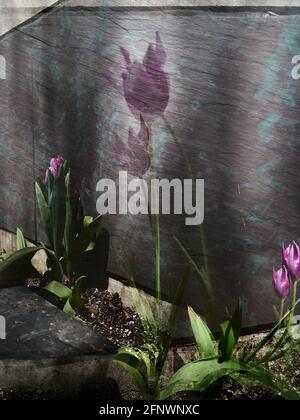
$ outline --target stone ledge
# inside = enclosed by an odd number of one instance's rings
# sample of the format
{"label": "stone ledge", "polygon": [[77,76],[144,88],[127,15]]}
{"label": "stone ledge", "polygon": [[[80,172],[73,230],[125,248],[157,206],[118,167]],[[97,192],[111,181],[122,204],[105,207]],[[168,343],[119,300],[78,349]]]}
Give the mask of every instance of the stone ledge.
{"label": "stone ledge", "polygon": [[41,358],[48,358],[55,359],[62,358],[66,359],[78,356],[96,354],[109,354],[114,351],[114,347],[106,338],[98,336],[89,328],[78,320],[70,317],[62,311],[25,287],[14,287],[16,288],[0,289],[0,315],[4,317],[6,321],[6,339],[0,341],[0,359],[16,359],[37,360]]}

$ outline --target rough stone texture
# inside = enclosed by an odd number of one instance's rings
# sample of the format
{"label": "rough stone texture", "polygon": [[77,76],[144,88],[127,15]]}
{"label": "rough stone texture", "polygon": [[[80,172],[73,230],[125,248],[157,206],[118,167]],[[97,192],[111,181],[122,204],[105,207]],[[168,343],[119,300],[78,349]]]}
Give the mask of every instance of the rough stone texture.
{"label": "rough stone texture", "polygon": [[91,330],[82,323],[72,318],[31,291],[23,287],[15,287],[17,288],[0,289],[0,314],[5,317],[6,323],[7,339],[0,342],[0,359],[16,359],[37,360],[45,358],[58,360],[71,358],[77,356],[81,356],[95,354],[101,355],[110,353],[113,349],[112,345],[104,338],[98,336]]}
{"label": "rough stone texture", "polygon": [[[108,7],[76,8],[77,1],[68,4],[0,40],[0,52],[7,61],[7,79],[0,82],[1,103],[0,107],[1,179],[0,225],[13,231],[19,224],[30,238],[41,237],[40,230],[36,231],[33,180],[44,173],[46,163],[53,154],[60,153],[70,160],[79,178],[84,180],[83,186],[88,213],[95,213],[96,183],[101,177],[116,178],[120,163],[110,158],[111,146],[116,134],[127,140],[128,127],[139,129],[124,100],[121,75],[125,65],[119,47],[126,46],[132,56],[141,60],[149,43],[155,40],[155,31],[159,31],[167,52],[167,69],[171,82],[171,97],[166,114],[188,154],[196,176],[206,180],[205,226],[218,306],[223,313],[232,310],[239,295],[244,301],[246,326],[273,322],[273,305],[278,303],[273,293],[270,276],[272,266],[279,264],[281,243],[299,238],[299,180],[298,174],[299,136],[299,83],[291,78],[291,58],[299,52],[300,38],[298,9],[291,9],[273,14],[263,10],[249,11],[192,9],[112,9]],[[111,237],[110,271],[126,278],[131,268],[135,268],[137,282],[154,289],[152,240],[147,216],[112,216],[107,223]],[[198,230],[185,227],[183,216],[162,217],[162,274],[164,293],[176,287],[186,264],[173,239],[173,235],[179,236],[200,262],[202,257]],[[186,177],[186,170],[171,137],[161,121],[156,121],[152,131],[155,145],[155,165],[160,178]],[[192,279],[186,297],[186,303],[201,307],[201,297],[197,279]]]}
{"label": "rough stone texture", "polygon": [[6,231],[2,229],[0,231],[0,249],[1,251],[4,250],[7,252],[12,252],[16,250],[16,235]]}
{"label": "rough stone texture", "polygon": [[0,36],[5,33],[29,19],[47,7],[56,2],[52,0],[40,0],[36,1],[32,0],[1,0],[0,9]]}
{"label": "rough stone texture", "polygon": [[0,400],[2,394],[6,397],[31,398],[98,398],[111,399],[118,398],[118,386],[113,378],[114,374],[122,384],[122,373],[116,371],[115,365],[111,365],[114,348],[106,339],[97,335],[90,329],[80,322],[67,316],[63,312],[29,290],[22,287],[4,289],[0,290],[0,314],[6,318],[6,340],[0,340]]}
{"label": "rough stone texture", "polygon": [[9,398],[26,399],[76,399],[80,398],[85,399],[117,399],[119,395],[118,388],[114,380],[108,378],[108,374],[109,370],[114,372],[114,365],[111,366],[112,356],[106,355],[100,356],[87,356],[75,357],[67,361],[52,359],[28,360],[20,360],[8,359],[0,360],[0,397]]}

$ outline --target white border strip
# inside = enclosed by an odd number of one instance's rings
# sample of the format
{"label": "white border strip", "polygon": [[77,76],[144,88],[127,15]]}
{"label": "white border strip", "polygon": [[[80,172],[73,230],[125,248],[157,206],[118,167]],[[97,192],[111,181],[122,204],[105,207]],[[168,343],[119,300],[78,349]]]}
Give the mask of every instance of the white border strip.
{"label": "white border strip", "polygon": [[[181,7],[205,7],[209,6],[246,7],[300,7],[300,0],[221,0],[68,0],[63,5],[77,6],[90,7],[102,6],[113,7]],[[12,9],[16,8],[25,9],[36,9],[41,10],[55,3],[57,0],[0,0],[0,8]]]}
{"label": "white border strip", "polygon": [[240,7],[300,7],[300,0],[228,0],[76,0],[70,1],[70,6],[84,6],[88,7],[97,6],[102,6],[137,7],[204,7],[211,6],[209,7],[217,6]]}

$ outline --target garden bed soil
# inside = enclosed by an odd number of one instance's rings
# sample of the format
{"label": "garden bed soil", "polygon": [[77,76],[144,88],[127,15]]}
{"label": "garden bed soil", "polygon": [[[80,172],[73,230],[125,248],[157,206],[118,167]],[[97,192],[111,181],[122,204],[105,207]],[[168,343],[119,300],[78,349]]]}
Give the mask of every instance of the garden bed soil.
{"label": "garden bed soil", "polygon": [[[76,311],[76,315],[80,319],[98,335],[107,339],[116,347],[123,346],[140,347],[144,341],[142,326],[138,314],[124,305],[118,293],[112,293],[108,290],[88,289],[83,296],[87,302],[85,307]],[[276,399],[280,398],[256,384],[249,386],[231,379],[222,381],[213,389],[204,395],[193,394],[192,399],[236,400],[243,399],[257,400],[264,399]],[[296,387],[300,388],[300,363],[299,350],[295,349],[287,358],[275,362],[270,365],[271,369],[281,376],[292,382]],[[168,360],[168,369],[169,373],[180,368],[184,364],[196,358],[196,348],[192,345],[174,347]],[[5,392],[0,393],[0,399],[47,399],[48,396],[24,394],[20,395],[12,389]],[[62,308],[61,302],[53,299],[53,295],[42,292],[37,283],[30,281],[26,286]],[[123,390],[118,394],[119,398],[132,399],[140,399],[137,390],[130,384],[128,390]],[[255,342],[260,339],[262,334],[252,334],[251,336],[242,338],[241,343],[242,348],[250,349]],[[179,399],[191,398],[190,394],[182,394],[175,396]],[[89,395],[92,399],[92,394],[83,394],[75,397],[86,399]],[[49,399],[56,396],[48,395]],[[98,398],[102,399],[100,394]]]}
{"label": "garden bed soil", "polygon": [[[106,338],[118,347],[124,346],[140,347],[144,342],[142,326],[138,314],[128,307],[124,306],[118,293],[112,293],[107,290],[102,290],[95,288],[86,290],[82,296],[86,302],[84,308],[76,309],[76,316],[80,319],[95,332],[99,335]],[[61,309],[63,308],[63,303],[52,294],[38,287],[40,284],[39,280],[26,280],[27,287],[44,297],[48,301]]]}
{"label": "garden bed soil", "polygon": [[98,289],[90,289],[82,296],[88,301],[84,308],[76,311],[77,316],[81,319],[98,334],[104,336],[117,346],[125,346],[140,347],[144,341],[142,326],[138,314],[131,309],[123,305],[120,296],[116,293],[113,294],[106,290],[102,291]]}

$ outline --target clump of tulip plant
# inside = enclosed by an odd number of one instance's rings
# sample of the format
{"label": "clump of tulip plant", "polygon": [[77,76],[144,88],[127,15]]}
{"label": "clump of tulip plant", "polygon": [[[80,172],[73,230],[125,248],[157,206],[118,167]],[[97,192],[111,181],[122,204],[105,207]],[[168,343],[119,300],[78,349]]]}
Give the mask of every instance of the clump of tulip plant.
{"label": "clump of tulip plant", "polygon": [[[81,290],[84,282],[88,281],[88,272],[86,261],[88,260],[94,272],[97,272],[99,282],[101,275],[105,273],[107,258],[100,248],[101,226],[101,215],[94,217],[84,215],[79,186],[73,181],[71,168],[66,160],[61,156],[56,156],[50,160],[50,165],[47,169],[43,180],[39,179],[35,185],[37,203],[40,211],[42,225],[46,236],[46,241],[35,246],[28,246],[21,231],[18,228],[17,237],[18,251],[7,257],[4,261],[0,262],[0,282],[13,282],[21,278],[39,278],[41,284],[45,289],[54,294],[64,302],[64,311],[73,316],[75,307],[81,307],[85,303],[81,297]],[[34,255],[42,249],[47,255],[47,269],[42,273],[36,270],[31,262]]]}
{"label": "clump of tulip plant", "polygon": [[[129,372],[140,391],[144,399],[165,399],[180,391],[203,391],[215,384],[219,379],[236,374],[242,374],[262,383],[273,391],[288,398],[298,398],[297,394],[285,383],[276,378],[262,366],[258,366],[255,357],[263,346],[270,341],[291,314],[291,310],[284,315],[272,330],[249,354],[238,357],[236,350],[241,327],[242,309],[239,303],[232,317],[221,325],[221,337],[219,344],[204,320],[189,307],[189,315],[192,329],[199,353],[199,360],[186,364],[165,383],[162,379],[168,352],[171,346],[178,308],[191,268],[199,278],[203,299],[201,303],[210,325],[218,326],[218,317],[214,302],[203,226],[200,224],[200,235],[203,254],[203,265],[199,266],[180,242],[176,239],[178,245],[188,260],[188,269],[181,282],[170,312],[167,331],[163,331],[162,327],[160,261],[160,238],[159,221],[158,216],[152,222],[155,250],[155,265],[156,301],[154,310],[144,296],[135,289],[133,293],[136,298],[136,309],[143,323],[146,342],[142,348],[135,349],[126,347],[120,348],[115,361]],[[123,80],[124,97],[130,110],[136,118],[141,118],[148,129],[148,137],[138,143],[137,150],[144,150],[144,155],[150,148],[150,157],[153,157],[151,129],[156,119],[161,118],[174,141],[190,176],[194,180],[193,172],[183,147],[165,114],[169,99],[169,76],[165,69],[167,55],[159,33],[156,33],[156,43],[149,45],[142,62],[132,61],[129,53],[125,48],[121,48],[127,70],[122,74]],[[283,294],[287,295],[288,284],[282,279],[279,288]],[[286,267],[277,275],[283,279],[286,275]],[[144,156],[143,162],[150,162],[140,151],[136,155]],[[148,163],[141,169],[142,175],[148,168]]]}
{"label": "clump of tulip plant", "polygon": [[[188,268],[181,281],[171,308],[167,325],[167,331],[162,329],[162,318],[160,294],[160,283],[156,278],[157,292],[156,304],[153,310],[145,296],[136,289],[132,289],[136,308],[143,325],[146,342],[141,348],[123,347],[119,349],[115,362],[128,371],[144,399],[149,400],[162,400],[167,399],[179,392],[197,392],[203,393],[217,384],[224,378],[232,377],[237,379],[242,375],[286,399],[299,399],[300,395],[286,381],[270,372],[264,365],[268,362],[282,356],[282,346],[286,345],[286,329],[277,342],[270,347],[271,342],[276,334],[292,314],[297,302],[280,319],[271,331],[249,352],[240,354],[237,349],[242,323],[242,307],[239,301],[231,318],[222,323],[216,336],[203,319],[189,306],[188,314],[198,353],[197,360],[186,364],[165,381],[164,375],[168,352],[170,351],[180,303],[189,277],[190,270],[193,269],[202,281],[201,270],[179,241],[177,241],[180,247],[188,257]],[[159,236],[159,222],[154,232],[156,249],[155,265],[159,264],[160,241]],[[258,356],[261,349],[268,344],[270,350],[262,357]],[[155,273],[160,273],[159,268]],[[284,269],[281,274],[285,273]]]}
{"label": "clump of tulip plant", "polygon": [[[276,332],[280,330],[280,335],[272,345],[270,349],[261,360],[263,362],[269,362],[283,357],[288,350],[296,343],[294,331],[297,326],[293,326],[293,320],[296,308],[300,301],[300,299],[297,300],[297,286],[300,279],[300,246],[294,241],[287,246],[288,247],[282,246],[282,265],[277,268],[273,268],[273,285],[277,295],[281,298],[281,302],[278,322],[273,330]],[[266,345],[273,336],[267,335],[262,341],[259,349]],[[291,294],[291,301],[290,308],[286,310],[285,306]]]}
{"label": "clump of tulip plant", "polygon": [[[287,298],[291,293],[292,289],[292,306],[294,306],[296,301],[297,293],[297,287],[300,277],[300,249],[298,244],[294,241],[286,247],[284,245],[282,248],[282,265],[278,269],[273,268],[273,284],[276,291],[279,296],[282,300],[281,305],[280,316],[283,316],[284,306]],[[292,318],[294,311],[291,315],[291,319]]]}

